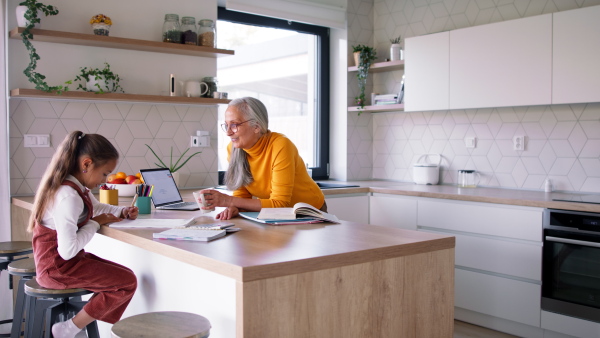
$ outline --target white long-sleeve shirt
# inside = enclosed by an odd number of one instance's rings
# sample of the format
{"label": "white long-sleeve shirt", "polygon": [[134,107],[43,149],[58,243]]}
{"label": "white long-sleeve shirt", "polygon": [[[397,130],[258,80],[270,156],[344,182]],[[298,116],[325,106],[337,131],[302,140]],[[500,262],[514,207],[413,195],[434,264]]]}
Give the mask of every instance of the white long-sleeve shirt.
{"label": "white long-sleeve shirt", "polygon": [[[57,231],[58,253],[63,259],[68,260],[75,256],[79,251],[86,246],[101,226],[95,221],[90,219],[87,223],[80,228],[76,225],[85,220],[88,211],[84,207],[84,202],[76,190],[69,186],[62,185],[57,192],[53,204],[48,206],[43,216],[41,224]],[[126,207],[119,207],[101,203],[96,199],[92,193],[88,193],[93,206],[93,217],[100,214],[110,213],[120,217],[122,210]],[[83,191],[88,190],[74,177],[70,175],[66,179],[73,182]]]}

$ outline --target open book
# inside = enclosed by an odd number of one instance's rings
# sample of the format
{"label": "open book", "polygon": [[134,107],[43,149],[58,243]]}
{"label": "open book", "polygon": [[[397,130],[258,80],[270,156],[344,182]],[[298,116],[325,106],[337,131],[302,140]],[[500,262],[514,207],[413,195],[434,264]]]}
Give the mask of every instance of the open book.
{"label": "open book", "polygon": [[339,219],[335,215],[324,212],[306,203],[300,202],[295,204],[292,208],[262,208],[257,218],[261,220],[290,220],[304,217],[309,218],[336,223],[339,223]]}

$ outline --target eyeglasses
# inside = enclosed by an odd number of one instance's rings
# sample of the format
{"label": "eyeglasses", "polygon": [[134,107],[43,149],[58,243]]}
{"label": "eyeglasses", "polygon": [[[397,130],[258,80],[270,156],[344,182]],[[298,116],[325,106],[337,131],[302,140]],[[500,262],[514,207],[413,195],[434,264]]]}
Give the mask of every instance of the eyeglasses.
{"label": "eyeglasses", "polygon": [[233,133],[236,133],[238,131],[238,127],[243,124],[250,121],[251,120],[246,120],[246,121],[239,123],[235,123],[229,124],[229,125],[225,123],[221,124],[221,127],[224,132],[226,132],[230,129]]}

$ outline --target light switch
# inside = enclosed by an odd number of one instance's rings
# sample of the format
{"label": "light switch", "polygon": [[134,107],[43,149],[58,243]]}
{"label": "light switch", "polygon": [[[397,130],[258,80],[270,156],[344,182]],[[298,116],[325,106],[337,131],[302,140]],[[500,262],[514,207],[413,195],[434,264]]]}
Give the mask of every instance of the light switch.
{"label": "light switch", "polygon": [[474,137],[467,137],[466,139],[465,137],[465,142],[466,148],[475,148],[476,146],[476,138]]}
{"label": "light switch", "polygon": [[25,134],[24,137],[24,147],[50,147],[50,135],[46,134]]}

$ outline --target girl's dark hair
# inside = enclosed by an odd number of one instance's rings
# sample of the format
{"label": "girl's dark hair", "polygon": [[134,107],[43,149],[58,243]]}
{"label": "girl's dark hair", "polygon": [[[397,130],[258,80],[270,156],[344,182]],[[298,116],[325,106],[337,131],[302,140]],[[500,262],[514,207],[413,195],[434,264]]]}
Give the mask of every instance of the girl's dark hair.
{"label": "girl's dark hair", "polygon": [[79,160],[83,155],[92,159],[92,166],[101,166],[112,160],[117,160],[119,156],[118,152],[114,146],[103,136],[99,134],[86,134],[80,131],[74,131],[67,135],[58,147],[40,182],[35,196],[33,209],[29,220],[28,231],[32,231],[35,226],[36,222],[40,223],[47,206],[52,203],[55,195],[62,183],[68,175],[72,175],[81,169],[79,166]]}

